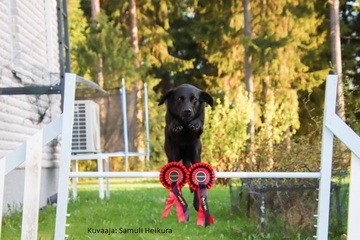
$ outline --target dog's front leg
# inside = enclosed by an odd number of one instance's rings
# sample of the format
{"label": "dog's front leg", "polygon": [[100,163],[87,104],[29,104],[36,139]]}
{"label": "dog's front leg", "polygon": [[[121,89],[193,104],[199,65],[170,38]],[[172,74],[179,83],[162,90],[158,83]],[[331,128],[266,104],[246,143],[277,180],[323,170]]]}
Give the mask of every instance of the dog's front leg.
{"label": "dog's front leg", "polygon": [[181,123],[175,120],[174,120],[169,124],[169,128],[172,132],[177,133],[181,132],[183,129],[183,127]]}
{"label": "dog's front leg", "polygon": [[194,132],[199,133],[201,134],[203,131],[203,125],[200,119],[196,119],[192,121],[191,121],[188,126],[188,128]]}

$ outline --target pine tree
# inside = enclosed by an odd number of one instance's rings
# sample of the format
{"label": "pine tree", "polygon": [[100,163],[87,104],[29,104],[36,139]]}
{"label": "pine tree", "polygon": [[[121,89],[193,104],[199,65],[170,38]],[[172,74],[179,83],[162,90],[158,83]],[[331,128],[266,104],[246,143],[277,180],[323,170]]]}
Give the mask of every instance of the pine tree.
{"label": "pine tree", "polygon": [[257,139],[260,144],[268,143],[265,152],[267,157],[261,165],[272,169],[273,163],[272,145],[280,143],[286,139],[289,134],[293,134],[299,127],[299,105],[297,92],[300,90],[311,89],[321,83],[309,70],[310,68],[305,61],[307,55],[314,51],[324,40],[324,35],[317,33],[317,27],[322,23],[321,19],[314,10],[315,5],[315,1],[254,1],[254,5],[259,6],[252,11],[254,17],[252,23],[254,39],[254,49],[253,64],[256,98],[259,104],[259,117],[257,125],[258,131]]}
{"label": "pine tree", "polygon": [[70,50],[71,56],[71,68],[73,72],[78,73],[80,70],[81,66],[79,66],[79,64],[77,60],[77,56],[79,55],[79,50],[82,46],[86,44],[86,38],[84,34],[85,29],[87,26],[87,22],[84,13],[80,7],[80,0],[72,0],[68,2],[69,25],[69,32],[70,42],[71,52]]}

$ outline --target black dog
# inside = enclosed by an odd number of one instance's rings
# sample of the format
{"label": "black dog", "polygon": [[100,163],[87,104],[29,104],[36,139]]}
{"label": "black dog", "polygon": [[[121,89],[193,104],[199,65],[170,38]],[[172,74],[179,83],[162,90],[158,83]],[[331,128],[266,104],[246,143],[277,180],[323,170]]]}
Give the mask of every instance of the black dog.
{"label": "black dog", "polygon": [[[212,97],[208,93],[188,84],[183,84],[166,92],[159,100],[159,105],[163,104],[166,100],[167,110],[165,118],[166,122],[165,131],[165,151],[169,162],[178,161],[182,161],[184,165],[188,168],[193,164],[201,161],[201,148],[200,135],[202,134],[205,114],[205,103],[207,103],[213,107],[214,102]],[[194,206],[197,211],[198,209],[198,200],[195,193],[194,200]]]}

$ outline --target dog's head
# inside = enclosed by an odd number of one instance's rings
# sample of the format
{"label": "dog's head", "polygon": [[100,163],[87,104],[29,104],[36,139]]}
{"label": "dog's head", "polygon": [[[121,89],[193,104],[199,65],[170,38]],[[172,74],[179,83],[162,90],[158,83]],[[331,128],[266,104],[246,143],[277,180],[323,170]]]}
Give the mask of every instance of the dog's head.
{"label": "dog's head", "polygon": [[214,101],[210,94],[204,91],[199,89],[192,85],[187,84],[183,84],[166,92],[159,100],[159,105],[163,104],[166,100],[168,111],[180,118],[182,121],[187,122],[191,121],[195,117],[204,110],[205,103],[207,103],[213,107]]}

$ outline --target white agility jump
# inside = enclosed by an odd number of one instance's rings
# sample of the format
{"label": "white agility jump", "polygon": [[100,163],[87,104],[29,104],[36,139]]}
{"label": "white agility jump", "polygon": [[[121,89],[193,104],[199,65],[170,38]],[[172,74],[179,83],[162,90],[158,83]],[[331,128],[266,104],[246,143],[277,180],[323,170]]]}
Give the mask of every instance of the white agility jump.
{"label": "white agility jump", "polygon": [[[317,233],[316,238],[322,240],[328,240],[330,196],[332,162],[333,142],[334,135],[338,137],[352,152],[350,176],[348,226],[348,240],[356,240],[360,239],[360,230],[357,225],[357,221],[356,217],[360,215],[360,205],[356,203],[360,200],[360,137],[341,120],[335,113],[337,81],[337,75],[329,75],[327,78],[324,115],[322,144],[321,165],[320,172],[216,172],[216,178],[316,178],[320,179],[318,212],[317,215]],[[38,154],[44,145],[61,134],[61,158],[60,162],[57,210],[56,215],[55,238],[61,240],[67,237],[66,232],[66,218],[70,216],[67,212],[67,208],[69,193],[69,178],[87,177],[108,178],[155,178],[159,176],[159,172],[70,172],[72,132],[74,105],[76,75],[67,73],[65,79],[64,110],[62,116],[55,120],[33,137],[37,144],[33,144],[28,141],[21,146],[16,150],[0,160],[0,204],[2,205],[4,190],[4,181],[5,175],[26,160],[26,171],[31,171],[31,169],[37,169],[41,160],[41,154]],[[38,207],[34,212],[34,207],[38,206],[38,197],[40,194],[40,187],[26,185],[32,190],[25,190],[25,194],[30,194],[24,197],[24,209],[23,214],[27,211],[29,215],[25,219],[23,216],[22,231],[22,239],[37,239]],[[39,172],[35,171],[36,173],[28,174],[28,178],[31,178],[34,184],[38,184]],[[32,151],[34,146],[37,151]],[[31,162],[36,162],[35,167]]]}

